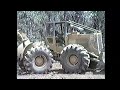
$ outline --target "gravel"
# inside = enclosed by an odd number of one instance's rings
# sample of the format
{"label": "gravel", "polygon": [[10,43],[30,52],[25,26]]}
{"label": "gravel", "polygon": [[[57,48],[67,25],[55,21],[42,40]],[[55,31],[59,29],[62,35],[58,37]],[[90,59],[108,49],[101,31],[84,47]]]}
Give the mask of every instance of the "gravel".
{"label": "gravel", "polygon": [[89,71],[84,74],[65,74],[60,63],[59,62],[55,62],[54,64],[53,62],[53,66],[51,70],[48,74],[31,74],[21,75],[17,75],[17,79],[105,79],[105,74],[103,73],[99,74],[101,73],[96,73],[96,74],[91,71]]}

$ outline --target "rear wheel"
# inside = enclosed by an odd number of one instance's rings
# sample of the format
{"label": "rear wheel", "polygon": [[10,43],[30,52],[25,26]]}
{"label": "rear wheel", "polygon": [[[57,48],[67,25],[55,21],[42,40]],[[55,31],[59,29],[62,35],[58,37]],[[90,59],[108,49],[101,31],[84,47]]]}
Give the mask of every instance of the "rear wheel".
{"label": "rear wheel", "polygon": [[52,66],[52,55],[50,51],[45,47],[41,46],[40,47],[36,46],[34,49],[33,47],[28,51],[27,52],[25,56],[24,64],[25,68],[28,73],[47,73],[50,69]]}
{"label": "rear wheel", "polygon": [[62,66],[66,73],[80,73],[86,71],[88,67],[90,62],[89,55],[87,52],[87,51],[83,46],[75,44],[71,44],[67,46],[66,46],[61,53],[60,61],[62,65]]}

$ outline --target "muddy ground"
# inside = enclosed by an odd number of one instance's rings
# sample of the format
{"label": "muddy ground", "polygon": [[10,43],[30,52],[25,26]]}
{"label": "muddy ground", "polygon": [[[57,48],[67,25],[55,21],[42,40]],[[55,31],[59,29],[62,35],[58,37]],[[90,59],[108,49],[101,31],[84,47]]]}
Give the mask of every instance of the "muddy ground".
{"label": "muddy ground", "polygon": [[51,70],[48,74],[30,74],[32,75],[28,74],[22,75],[17,75],[17,79],[105,79],[105,73],[104,72],[96,73],[92,71],[88,71],[84,74],[65,74],[60,63],[59,62],[55,62],[54,64],[53,62],[53,66]]}

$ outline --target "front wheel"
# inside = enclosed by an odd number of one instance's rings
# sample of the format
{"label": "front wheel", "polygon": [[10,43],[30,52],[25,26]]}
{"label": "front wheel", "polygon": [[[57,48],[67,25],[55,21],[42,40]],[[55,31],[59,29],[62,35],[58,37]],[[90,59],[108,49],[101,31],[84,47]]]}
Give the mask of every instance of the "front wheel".
{"label": "front wheel", "polygon": [[32,73],[47,73],[50,69],[52,66],[52,55],[50,51],[45,47],[41,46],[40,47],[36,46],[35,48],[31,48],[30,51],[27,51],[24,62],[24,65],[27,72]]}

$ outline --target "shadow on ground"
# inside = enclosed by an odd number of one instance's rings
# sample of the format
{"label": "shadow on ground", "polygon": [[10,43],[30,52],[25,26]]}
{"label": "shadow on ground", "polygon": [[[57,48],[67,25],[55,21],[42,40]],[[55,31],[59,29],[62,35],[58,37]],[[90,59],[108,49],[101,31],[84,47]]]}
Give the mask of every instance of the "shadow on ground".
{"label": "shadow on ground", "polygon": [[54,69],[56,70],[51,70],[50,73],[52,72],[58,74],[65,74],[64,70],[62,69]]}
{"label": "shadow on ground", "polygon": [[[95,75],[99,74],[104,75],[105,73],[105,71],[97,72],[93,70],[87,70],[86,72],[80,73],[82,74],[91,73]],[[68,73],[64,73],[66,72],[62,69],[54,69],[56,70],[51,70],[49,73],[62,74],[70,74]]]}

